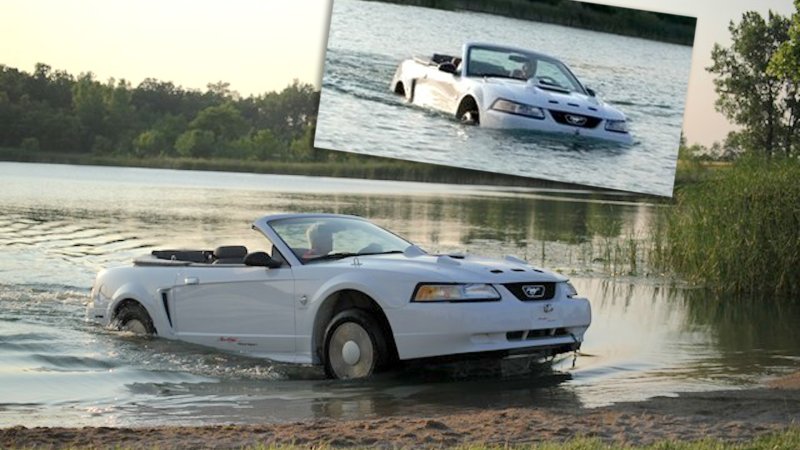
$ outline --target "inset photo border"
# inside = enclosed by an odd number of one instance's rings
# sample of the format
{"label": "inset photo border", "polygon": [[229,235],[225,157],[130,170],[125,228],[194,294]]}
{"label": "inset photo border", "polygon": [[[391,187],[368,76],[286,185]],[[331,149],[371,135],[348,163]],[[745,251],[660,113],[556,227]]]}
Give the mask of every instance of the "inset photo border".
{"label": "inset photo border", "polygon": [[[493,13],[463,9],[447,10],[378,1],[333,0],[315,141],[315,147],[662,196],[672,196],[690,70],[696,18],[566,0],[514,1],[498,5],[487,2]],[[475,10],[474,2],[461,1]]]}

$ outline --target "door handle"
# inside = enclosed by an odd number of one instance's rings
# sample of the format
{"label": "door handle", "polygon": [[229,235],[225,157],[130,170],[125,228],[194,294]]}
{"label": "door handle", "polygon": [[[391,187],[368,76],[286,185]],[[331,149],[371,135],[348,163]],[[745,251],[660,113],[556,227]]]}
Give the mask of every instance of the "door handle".
{"label": "door handle", "polygon": [[195,277],[188,277],[184,279],[184,284],[187,285],[195,285],[199,284],[199,278]]}

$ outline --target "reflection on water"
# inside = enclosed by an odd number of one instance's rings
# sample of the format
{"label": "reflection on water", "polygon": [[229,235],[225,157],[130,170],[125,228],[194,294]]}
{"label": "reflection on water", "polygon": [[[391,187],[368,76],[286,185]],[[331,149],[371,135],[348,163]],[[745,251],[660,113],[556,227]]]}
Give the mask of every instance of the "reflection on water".
{"label": "reflection on water", "polygon": [[[497,189],[254,175],[0,163],[0,177],[8,181],[0,206],[0,425],[148,425],[278,421],[317,417],[370,417],[391,414],[430,414],[475,408],[558,404],[590,406],[677,392],[746,385],[800,366],[800,331],[796,328],[797,308],[773,301],[719,299],[703,291],[668,286],[646,277],[611,279],[575,258],[576,248],[599,239],[613,239],[645,231],[654,208],[616,197],[534,190],[503,192]],[[575,272],[577,290],[591,299],[594,315],[581,355],[545,364],[519,360],[405,367],[370,380],[348,383],[326,381],[318,368],[278,365],[177,342],[120,335],[83,323],[83,306],[95,272],[101,267],[128,263],[133,256],[164,246],[211,247],[225,243],[243,243],[256,250],[264,242],[248,225],[259,215],[280,211],[321,211],[363,215],[433,250],[461,250],[498,256],[514,254]]]}

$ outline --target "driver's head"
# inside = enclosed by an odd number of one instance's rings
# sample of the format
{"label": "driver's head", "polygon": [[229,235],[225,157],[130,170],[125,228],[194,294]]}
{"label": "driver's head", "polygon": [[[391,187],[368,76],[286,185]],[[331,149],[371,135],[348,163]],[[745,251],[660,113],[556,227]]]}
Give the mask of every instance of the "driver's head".
{"label": "driver's head", "polygon": [[310,250],[313,254],[320,255],[326,255],[332,251],[333,247],[333,231],[331,227],[323,223],[315,223],[307,229],[306,235],[307,234]]}
{"label": "driver's head", "polygon": [[533,77],[535,74],[537,66],[536,60],[532,58],[531,58],[523,64],[523,66],[522,70],[525,77],[528,78]]}

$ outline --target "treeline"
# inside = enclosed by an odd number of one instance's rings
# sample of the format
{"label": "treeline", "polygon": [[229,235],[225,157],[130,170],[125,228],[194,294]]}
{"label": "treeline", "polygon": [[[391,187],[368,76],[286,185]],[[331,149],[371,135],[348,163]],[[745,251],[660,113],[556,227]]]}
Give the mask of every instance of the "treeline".
{"label": "treeline", "polygon": [[570,0],[371,0],[384,2],[449,10],[462,10],[500,15],[514,18],[555,24],[654,40],[684,45],[693,45],[695,31],[696,19],[692,17],[644,11],[635,9],[581,2]]}
{"label": "treeline", "polygon": [[51,153],[109,155],[139,157],[233,158],[247,160],[312,161],[328,158],[328,152],[313,149],[313,138],[320,93],[311,85],[295,82],[281,91],[243,98],[223,82],[209,84],[206,91],[186,89],[169,82],[148,78],[135,87],[125,80],[99,81],[91,72],[74,76],[39,62],[32,74],[0,64],[0,147],[17,148]]}

